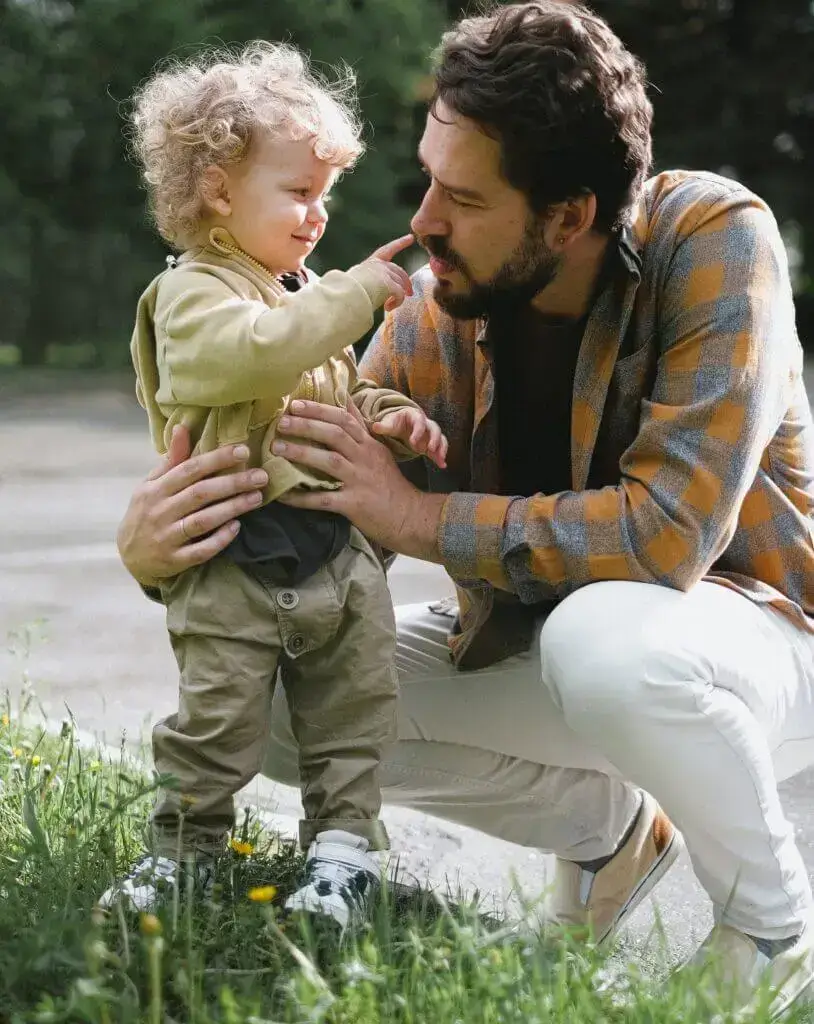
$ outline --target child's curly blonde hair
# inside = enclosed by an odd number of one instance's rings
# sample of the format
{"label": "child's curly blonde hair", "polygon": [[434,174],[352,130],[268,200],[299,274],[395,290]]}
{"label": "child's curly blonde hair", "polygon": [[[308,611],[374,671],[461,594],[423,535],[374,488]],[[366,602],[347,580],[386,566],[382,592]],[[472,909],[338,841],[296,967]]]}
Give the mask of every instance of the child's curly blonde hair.
{"label": "child's curly blonde hair", "polygon": [[205,210],[200,187],[204,169],[213,164],[224,167],[245,159],[258,132],[292,139],[313,138],[316,156],[341,169],[350,168],[362,152],[361,125],[356,111],[355,78],[349,67],[340,69],[335,80],[330,82],[310,67],[307,57],[288,44],[254,41],[240,51],[208,51],[187,62],[171,61],[135,92],[130,120],[132,149],[143,170],[153,216],[161,236],[177,248],[185,248],[197,242]]}

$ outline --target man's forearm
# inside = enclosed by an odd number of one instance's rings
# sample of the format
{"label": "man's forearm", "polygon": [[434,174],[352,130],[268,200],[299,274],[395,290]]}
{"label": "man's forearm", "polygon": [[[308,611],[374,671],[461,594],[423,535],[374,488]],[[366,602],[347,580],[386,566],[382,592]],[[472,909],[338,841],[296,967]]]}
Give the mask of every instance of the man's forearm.
{"label": "man's forearm", "polygon": [[438,532],[443,510],[448,496],[441,494],[429,494],[416,490],[414,499],[398,533],[386,546],[392,550],[400,554],[435,563],[442,564],[438,541]]}

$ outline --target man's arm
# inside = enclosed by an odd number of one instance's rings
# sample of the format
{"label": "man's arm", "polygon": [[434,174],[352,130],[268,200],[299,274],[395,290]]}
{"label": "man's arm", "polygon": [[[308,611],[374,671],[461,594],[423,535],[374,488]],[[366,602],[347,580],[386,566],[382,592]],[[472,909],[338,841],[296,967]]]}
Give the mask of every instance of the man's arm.
{"label": "man's arm", "polygon": [[[296,499],[305,507],[326,507],[346,515],[369,536],[392,550],[441,563],[459,581],[486,581],[529,602],[565,595],[590,582],[613,579],[643,581],[686,590],[698,581],[726,548],[736,528],[740,507],[785,409],[785,387],[789,371],[789,346],[794,338],[794,314],[784,248],[771,212],[742,188],[720,189],[686,226],[672,256],[660,293],[661,360],[651,397],[642,402],[639,433],[620,461],[620,484],[602,489],[518,498],[461,492],[443,496],[421,494],[393,474],[358,442],[343,412],[305,405],[282,431],[326,446],[324,451],[291,441],[285,454],[339,478],[344,486],[339,491]],[[391,362],[408,373],[419,349],[421,367],[430,368],[431,326],[414,330],[427,316],[415,298],[385,331],[370,361],[369,375],[392,383]],[[427,395],[409,394],[423,406]]]}
{"label": "man's arm", "polygon": [[793,308],[783,245],[772,215],[742,190],[732,188],[711,200],[675,249],[660,298],[661,359],[652,395],[642,405],[639,433],[621,460],[620,485],[597,490],[518,499],[460,492],[447,497],[438,525],[438,551],[449,572],[461,580],[486,580],[529,601],[565,595],[583,584],[608,579],[636,580],[687,589],[700,579],[726,548],[734,532],[741,505],[785,409],[784,382],[789,373],[788,344],[794,336]]}

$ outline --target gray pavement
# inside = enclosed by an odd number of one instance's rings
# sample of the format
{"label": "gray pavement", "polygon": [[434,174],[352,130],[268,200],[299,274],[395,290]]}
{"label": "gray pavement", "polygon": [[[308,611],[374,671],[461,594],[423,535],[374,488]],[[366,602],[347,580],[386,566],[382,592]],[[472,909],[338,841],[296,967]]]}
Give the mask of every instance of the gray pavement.
{"label": "gray pavement", "polygon": [[[128,378],[112,378],[68,391],[59,375],[22,382],[16,377],[0,378],[0,638],[10,637],[7,648],[0,649],[0,685],[17,694],[29,678],[47,716],[59,720],[69,707],[80,728],[115,746],[124,734],[131,743],[147,739],[152,721],[174,708],[176,689],[176,669],[164,635],[162,609],[144,599],[117,560],[113,542],[116,526],[135,483],[153,464],[142,413],[132,397]],[[552,858],[401,808],[384,813],[396,849],[403,852],[404,865],[421,878],[482,893],[488,905],[503,906],[517,886],[533,897],[545,886]],[[681,861],[634,917],[628,941],[642,947],[653,928],[656,913],[668,937],[671,957],[679,957],[709,928],[709,907],[687,860]],[[400,558],[391,574],[391,588],[396,604],[439,597],[452,589],[440,568]],[[788,812],[797,827],[810,873],[814,874],[814,773],[810,772],[782,787]],[[258,803],[283,830],[293,833],[299,806],[297,791],[260,780],[248,788],[243,799]]]}

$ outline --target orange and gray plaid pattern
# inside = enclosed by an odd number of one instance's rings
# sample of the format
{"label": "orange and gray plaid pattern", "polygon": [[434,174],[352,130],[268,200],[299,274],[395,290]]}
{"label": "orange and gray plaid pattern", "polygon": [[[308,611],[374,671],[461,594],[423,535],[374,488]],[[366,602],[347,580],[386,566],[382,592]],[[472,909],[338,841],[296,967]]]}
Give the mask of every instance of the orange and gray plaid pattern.
{"label": "orange and gray plaid pattern", "polygon": [[487,324],[452,320],[431,299],[433,276],[424,268],[414,278],[416,296],[390,315],[365,354],[361,372],[381,385],[403,391],[440,423],[450,440],[449,472],[430,471],[430,489],[447,493],[438,543],[444,563],[460,590],[462,635],[451,640],[454,654],[489,617],[477,608],[493,602],[495,589],[515,594],[524,605],[562,596],[598,580],[634,580],[686,589],[704,577],[735,588],[756,601],[770,602],[814,632],[814,580],[814,426],[806,393],[785,249],[773,215],[764,202],[739,184],[710,174],[675,171],[649,180],[630,228],[620,235],[614,268],[588,319],[572,389],[572,491],[528,497],[499,496],[496,415]]}

